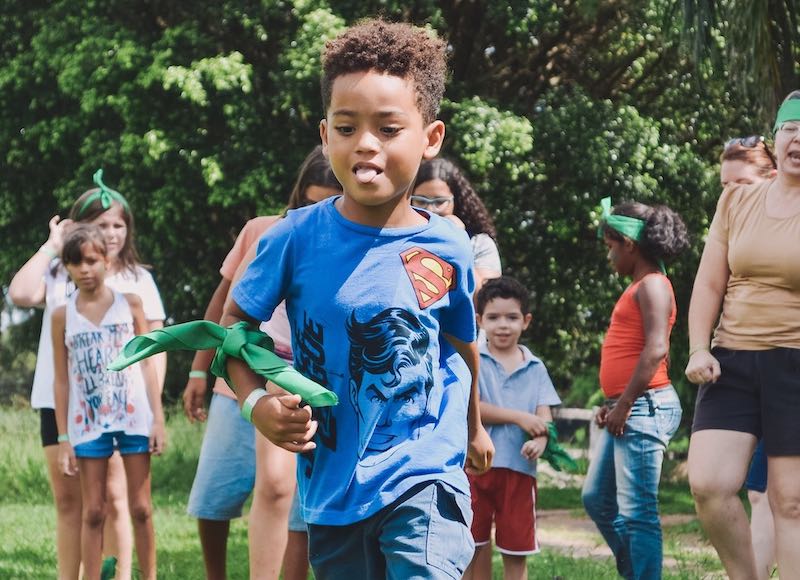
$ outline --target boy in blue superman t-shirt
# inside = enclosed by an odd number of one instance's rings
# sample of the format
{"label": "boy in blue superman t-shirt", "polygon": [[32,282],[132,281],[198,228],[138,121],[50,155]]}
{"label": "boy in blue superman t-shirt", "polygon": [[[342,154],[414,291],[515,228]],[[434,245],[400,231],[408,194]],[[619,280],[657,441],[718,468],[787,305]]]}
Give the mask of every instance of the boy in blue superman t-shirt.
{"label": "boy in blue superman t-shirt", "polygon": [[444,136],[444,124],[436,118],[445,78],[445,43],[410,25],[373,20],[353,27],[328,44],[324,53],[322,88],[326,117],[319,126],[324,150],[345,195],[291,213],[260,240],[257,255],[234,290],[223,323],[265,320],[284,298],[292,329],[295,368],[338,394],[339,405],[310,412],[294,395],[266,395],[261,380],[240,361],[232,358],[227,366],[240,401],[253,405],[252,423],[274,443],[298,453],[298,478],[304,518],[309,522],[309,554],[316,578],[460,578],[471,557],[469,486],[463,469],[481,473],[490,467],[493,446],[479,419],[471,249],[465,233],[435,215],[411,207],[409,197],[420,162],[437,154]]}

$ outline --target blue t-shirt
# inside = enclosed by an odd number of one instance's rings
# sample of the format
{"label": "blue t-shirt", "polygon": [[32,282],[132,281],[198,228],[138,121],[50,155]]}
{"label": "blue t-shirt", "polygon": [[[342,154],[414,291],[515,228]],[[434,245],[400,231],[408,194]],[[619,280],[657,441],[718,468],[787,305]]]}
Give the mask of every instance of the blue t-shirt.
{"label": "blue t-shirt", "polygon": [[285,298],[292,334],[292,345],[296,369],[338,394],[340,402],[336,407],[315,409],[314,414],[319,423],[315,451],[298,456],[298,480],[304,519],[313,524],[344,525],[363,520],[389,504],[417,483],[438,479],[467,494],[469,488],[462,468],[466,457],[470,378],[464,362],[441,334],[446,333],[468,343],[475,339],[474,313],[471,295],[474,285],[471,248],[466,233],[440,217],[421,211],[429,222],[412,227],[379,229],[351,222],[340,216],[334,198],[291,212],[259,240],[257,256],[231,294],[241,309],[256,320],[268,320],[274,308]]}
{"label": "blue t-shirt", "polygon": [[[523,345],[518,345],[523,354],[524,362],[519,367],[509,374],[501,363],[492,356],[485,344],[480,346],[479,390],[481,401],[500,407],[518,410],[534,414],[538,406],[545,405],[560,405],[561,401],[556,392],[545,365]],[[494,424],[485,426],[495,446],[495,453],[491,468],[505,468],[536,477],[536,460],[527,460],[520,452],[523,445],[529,438],[528,434],[515,424]]]}

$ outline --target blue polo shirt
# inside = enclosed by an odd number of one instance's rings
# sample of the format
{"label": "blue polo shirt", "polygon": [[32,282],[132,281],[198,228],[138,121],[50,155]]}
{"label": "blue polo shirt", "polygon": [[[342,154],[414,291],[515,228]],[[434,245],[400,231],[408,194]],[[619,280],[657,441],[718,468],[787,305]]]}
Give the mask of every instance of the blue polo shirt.
{"label": "blue polo shirt", "polygon": [[[500,362],[491,355],[486,344],[480,344],[480,368],[479,377],[480,399],[495,406],[523,411],[534,414],[538,406],[546,405],[551,406],[561,404],[544,363],[523,345],[518,345],[524,356],[524,362],[510,374]],[[528,434],[515,424],[485,425],[495,447],[495,454],[491,468],[505,468],[536,477],[536,460],[527,460],[520,452],[523,445],[529,438]]]}

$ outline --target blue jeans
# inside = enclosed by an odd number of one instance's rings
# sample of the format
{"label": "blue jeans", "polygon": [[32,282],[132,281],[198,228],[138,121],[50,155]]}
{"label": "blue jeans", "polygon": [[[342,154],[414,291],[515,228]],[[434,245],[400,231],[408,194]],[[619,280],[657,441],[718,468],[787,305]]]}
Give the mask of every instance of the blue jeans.
{"label": "blue jeans", "polygon": [[613,437],[604,428],[600,433],[583,488],[582,497],[585,508],[614,554],[619,574],[628,580],[660,579],[662,571],[662,534],[658,510],[658,489],[664,453],[671,438],[678,428],[682,413],[678,396],[673,387],[648,391],[635,401],[621,437]]}

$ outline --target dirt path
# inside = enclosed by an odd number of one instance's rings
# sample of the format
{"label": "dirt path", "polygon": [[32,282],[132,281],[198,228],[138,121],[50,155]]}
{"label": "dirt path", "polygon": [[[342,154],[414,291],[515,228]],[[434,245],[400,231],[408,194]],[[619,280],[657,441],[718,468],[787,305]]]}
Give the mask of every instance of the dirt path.
{"label": "dirt path", "polygon": [[[557,509],[537,511],[537,529],[541,546],[581,558],[610,558],[612,554],[591,520],[578,510]],[[715,559],[716,555],[710,544],[697,533],[688,531],[678,535],[679,540],[678,550],[693,557],[704,556]],[[671,527],[689,524],[697,518],[693,515],[681,514],[662,516],[662,525],[666,532]],[[678,569],[681,565],[679,559],[668,555],[663,562],[666,568]],[[724,578],[724,576],[708,575],[705,579]],[[667,536],[673,537],[672,533]]]}

